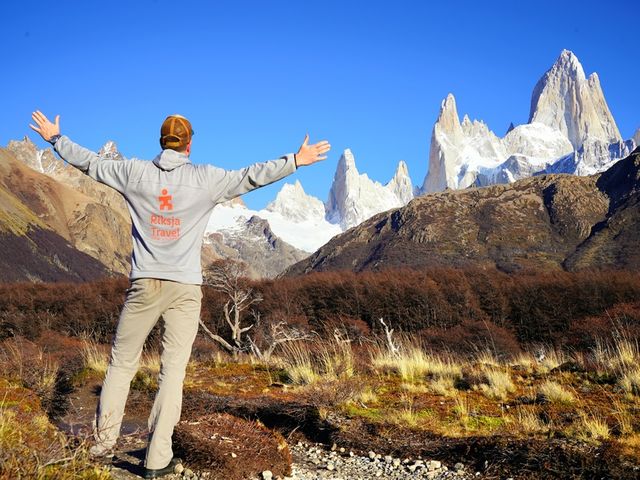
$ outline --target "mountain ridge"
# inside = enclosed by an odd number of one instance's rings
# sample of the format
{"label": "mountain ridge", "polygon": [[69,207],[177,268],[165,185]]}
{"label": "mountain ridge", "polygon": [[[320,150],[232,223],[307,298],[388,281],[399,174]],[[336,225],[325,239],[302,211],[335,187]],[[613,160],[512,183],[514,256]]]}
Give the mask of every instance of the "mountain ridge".
{"label": "mountain ridge", "polygon": [[[640,220],[640,147],[633,154],[617,163],[604,173],[590,176],[561,175],[544,175],[522,179],[514,183],[440,192],[416,198],[403,207],[379,214],[336,237],[308,258],[286,270],[282,276],[296,275],[316,271],[347,269],[357,271],[399,267],[426,268],[435,266],[497,268],[507,272],[528,269],[640,268],[640,255],[636,254]],[[617,241],[623,235],[625,241]]]}

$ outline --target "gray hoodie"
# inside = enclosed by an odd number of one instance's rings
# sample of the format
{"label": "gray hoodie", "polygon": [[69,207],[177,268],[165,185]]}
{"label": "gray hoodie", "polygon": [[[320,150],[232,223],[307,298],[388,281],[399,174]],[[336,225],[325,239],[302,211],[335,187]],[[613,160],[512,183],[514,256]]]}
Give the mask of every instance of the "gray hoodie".
{"label": "gray hoodie", "polygon": [[252,165],[242,169],[229,171],[209,165],[193,165],[186,154],[167,149],[162,151],[153,161],[129,160],[112,160],[100,157],[95,153],[74,143],[67,136],[61,136],[55,144],[55,150],[63,159],[92,178],[115,189],[123,195],[131,216],[133,244],[131,279],[142,278],[164,279],[190,284],[202,284],[201,261],[201,251],[204,233],[211,212],[215,205],[286,177],[296,170],[294,155],[288,154],[278,159]]}

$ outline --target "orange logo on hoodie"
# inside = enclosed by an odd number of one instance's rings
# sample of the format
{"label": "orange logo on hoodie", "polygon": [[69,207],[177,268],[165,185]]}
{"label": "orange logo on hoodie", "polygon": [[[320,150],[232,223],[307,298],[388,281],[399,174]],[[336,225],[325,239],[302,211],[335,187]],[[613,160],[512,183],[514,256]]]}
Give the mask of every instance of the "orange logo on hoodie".
{"label": "orange logo on hoodie", "polygon": [[167,189],[163,189],[161,193],[162,193],[162,195],[158,197],[160,204],[159,202],[159,207],[161,211],[166,210],[170,211],[173,210],[172,197],[172,195],[169,195]]}

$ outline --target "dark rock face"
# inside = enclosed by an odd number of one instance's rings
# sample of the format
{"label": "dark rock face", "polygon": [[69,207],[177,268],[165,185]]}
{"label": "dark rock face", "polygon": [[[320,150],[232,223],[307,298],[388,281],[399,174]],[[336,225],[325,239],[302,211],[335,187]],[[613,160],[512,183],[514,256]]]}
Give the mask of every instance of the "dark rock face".
{"label": "dark rock face", "polygon": [[621,268],[636,269],[640,267],[639,237],[640,231],[640,149],[636,149],[631,155],[600,175],[585,177],[566,175],[546,175],[525,179],[512,184],[437,193],[417,198],[404,207],[380,214],[336,237],[308,258],[290,267],[283,275],[293,275],[314,271],[349,269],[356,271],[381,269],[393,267],[496,267],[505,271],[528,269],[549,269]]}

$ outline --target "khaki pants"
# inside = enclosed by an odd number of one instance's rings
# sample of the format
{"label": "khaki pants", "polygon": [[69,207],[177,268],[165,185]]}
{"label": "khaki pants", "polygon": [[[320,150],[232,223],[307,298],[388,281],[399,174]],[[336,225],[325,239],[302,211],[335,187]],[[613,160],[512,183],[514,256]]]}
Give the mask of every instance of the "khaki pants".
{"label": "khaki pants", "polygon": [[119,435],[130,384],[137,371],[144,343],[148,335],[160,317],[164,320],[159,386],[148,422],[149,438],[145,463],[146,468],[153,469],[165,468],[173,456],[171,436],[181,414],[183,381],[193,342],[198,331],[202,294],[201,287],[164,280],[146,278],[133,280],[127,292],[125,304],[121,313],[112,349],[110,362],[102,388],[96,416],[96,443],[105,448],[113,448]]}

